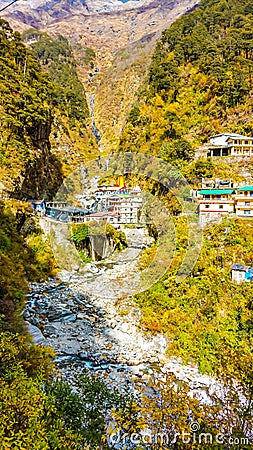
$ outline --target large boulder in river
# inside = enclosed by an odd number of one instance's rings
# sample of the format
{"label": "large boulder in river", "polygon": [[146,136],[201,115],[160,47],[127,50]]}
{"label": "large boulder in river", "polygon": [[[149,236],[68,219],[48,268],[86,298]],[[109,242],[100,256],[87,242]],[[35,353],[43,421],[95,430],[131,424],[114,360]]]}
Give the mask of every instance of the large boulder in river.
{"label": "large boulder in river", "polygon": [[56,305],[58,306],[52,307],[50,308],[47,316],[49,321],[59,321],[63,320],[63,318],[72,314],[72,310],[64,307],[60,305]]}
{"label": "large boulder in river", "polygon": [[46,335],[58,335],[58,329],[55,325],[49,324],[47,324],[44,331]]}
{"label": "large boulder in river", "polygon": [[31,336],[33,340],[34,344],[38,345],[39,344],[45,343],[45,339],[40,329],[37,327],[28,322],[25,322],[27,329],[28,332]]}

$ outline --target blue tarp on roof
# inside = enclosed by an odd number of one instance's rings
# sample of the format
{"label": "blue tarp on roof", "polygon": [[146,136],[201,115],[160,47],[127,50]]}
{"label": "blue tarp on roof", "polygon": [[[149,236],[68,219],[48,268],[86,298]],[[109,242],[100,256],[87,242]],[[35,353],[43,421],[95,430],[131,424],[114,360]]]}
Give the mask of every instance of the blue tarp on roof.
{"label": "blue tarp on roof", "polygon": [[253,268],[249,268],[245,273],[245,279],[248,280],[253,280]]}
{"label": "blue tarp on roof", "polygon": [[249,280],[253,280],[253,267],[247,266],[240,264],[235,264],[232,266],[232,270],[241,271],[241,272],[245,272],[245,279]]}
{"label": "blue tarp on roof", "polygon": [[246,270],[248,266],[247,266],[240,264],[235,264],[232,266],[232,270],[245,271],[246,271]]}

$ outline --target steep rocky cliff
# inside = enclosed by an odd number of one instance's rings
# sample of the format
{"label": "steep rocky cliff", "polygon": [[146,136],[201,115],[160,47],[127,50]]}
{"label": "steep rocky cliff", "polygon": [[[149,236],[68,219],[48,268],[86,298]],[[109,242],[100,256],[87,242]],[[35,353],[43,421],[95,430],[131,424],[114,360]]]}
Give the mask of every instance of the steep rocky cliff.
{"label": "steep rocky cliff", "polygon": [[79,253],[79,255],[84,261],[88,258],[94,261],[99,261],[108,258],[113,254],[115,250],[121,250],[128,246],[127,245],[125,233],[117,230],[107,222],[105,225],[94,222],[89,224],[89,228],[86,224],[74,224],[72,228],[72,238]]}
{"label": "steep rocky cliff", "polygon": [[89,237],[88,252],[88,253],[90,257],[93,261],[99,261],[109,257],[112,255],[115,249],[116,245],[112,238],[107,236],[99,235],[91,236]]}
{"label": "steep rocky cliff", "polygon": [[1,69],[0,78],[1,98],[0,102],[1,116],[0,126],[1,132],[0,151],[1,189],[5,195],[14,195],[20,198],[39,195],[47,195],[50,189],[54,190],[56,186],[62,180],[61,168],[59,164],[54,164],[50,149],[49,137],[53,118],[52,114],[54,101],[53,102],[54,88],[49,78],[42,73],[36,60],[22,43],[19,34],[12,31],[7,22],[1,21],[0,26],[1,56]]}
{"label": "steep rocky cliff", "polygon": [[24,165],[23,169],[15,181],[15,185],[14,190],[10,193],[13,197],[21,199],[34,199],[41,198],[50,199],[57,191],[63,180],[62,161],[52,153],[49,139],[51,131],[51,120],[46,123],[39,123],[35,125],[34,129],[30,134],[31,144],[29,161]]}
{"label": "steep rocky cliff", "polygon": [[[21,41],[21,36],[10,28],[7,22],[1,20],[0,25],[1,60],[0,87],[1,91],[0,108],[1,113],[0,126],[1,135],[0,146],[0,156],[1,194],[5,196],[12,196],[21,199],[52,197],[62,183],[64,177],[84,158],[96,153],[96,146],[89,129],[89,115],[84,91],[73,68],[73,62],[63,58],[67,43],[61,40],[55,44],[52,39],[51,44],[56,52],[59,51],[59,44],[62,53],[59,57],[62,65],[57,67],[63,80],[59,81],[55,75],[54,80],[42,71],[36,58]],[[51,63],[49,47],[41,44],[40,49],[47,53],[47,58]],[[80,83],[79,92],[77,87]]]}

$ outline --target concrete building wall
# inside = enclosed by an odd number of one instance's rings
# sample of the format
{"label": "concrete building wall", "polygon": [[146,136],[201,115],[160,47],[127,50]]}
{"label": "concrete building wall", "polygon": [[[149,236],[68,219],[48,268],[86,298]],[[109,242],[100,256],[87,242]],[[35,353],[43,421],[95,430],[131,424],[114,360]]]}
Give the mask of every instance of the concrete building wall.
{"label": "concrete building wall", "polygon": [[252,207],[250,208],[246,206],[240,207],[241,206],[236,206],[236,215],[237,217],[252,218],[253,216],[253,209]]}
{"label": "concrete building wall", "polygon": [[244,280],[245,282],[245,273],[244,271],[234,270],[232,268],[232,280],[234,283],[241,284]]}
{"label": "concrete building wall", "polygon": [[231,152],[231,156],[251,156],[253,153],[253,142],[250,140],[233,140],[229,145],[231,149],[230,154]]}
{"label": "concrete building wall", "polygon": [[203,213],[213,212],[214,213],[223,213],[227,214],[235,212],[234,211],[234,203],[232,199],[231,202],[226,203],[226,202],[219,201],[221,202],[216,201],[212,202],[213,201],[207,201],[205,202],[204,200],[199,202],[199,211]]}
{"label": "concrete building wall", "polygon": [[222,221],[223,217],[227,216],[229,214],[222,212],[224,213],[218,212],[200,212],[199,215],[199,224],[202,228],[213,223],[219,223]]}
{"label": "concrete building wall", "polygon": [[235,196],[235,205],[236,213],[237,217],[253,217],[253,190],[243,191],[238,190],[237,194]]}

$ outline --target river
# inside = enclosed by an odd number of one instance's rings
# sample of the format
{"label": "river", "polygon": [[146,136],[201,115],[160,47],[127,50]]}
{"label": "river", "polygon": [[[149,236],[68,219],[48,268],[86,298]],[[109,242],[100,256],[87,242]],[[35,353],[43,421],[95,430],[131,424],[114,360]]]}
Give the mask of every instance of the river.
{"label": "river", "polygon": [[[180,359],[167,357],[166,350],[169,343],[164,335],[160,333],[153,335],[144,331],[140,324],[141,312],[133,300],[133,296],[138,286],[139,279],[138,262],[140,252],[143,247],[143,242],[147,242],[148,237],[145,229],[126,229],[128,247],[108,260],[97,264],[88,264],[85,275],[64,270],[55,278],[43,283],[31,283],[27,300],[27,304],[24,316],[36,341],[53,347],[57,354],[56,363],[64,377],[70,381],[74,376],[85,368],[96,373],[113,385],[122,386],[127,384],[133,387],[135,383],[148,383],[149,378],[155,376],[163,376],[167,373],[174,373],[178,379],[187,381],[192,391],[202,397],[213,393],[217,386],[213,379],[199,373],[197,367],[182,365]],[[41,329],[41,334],[35,326]]]}

